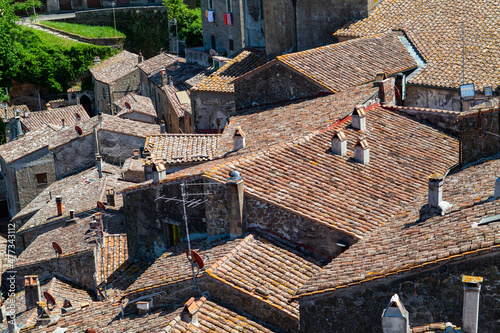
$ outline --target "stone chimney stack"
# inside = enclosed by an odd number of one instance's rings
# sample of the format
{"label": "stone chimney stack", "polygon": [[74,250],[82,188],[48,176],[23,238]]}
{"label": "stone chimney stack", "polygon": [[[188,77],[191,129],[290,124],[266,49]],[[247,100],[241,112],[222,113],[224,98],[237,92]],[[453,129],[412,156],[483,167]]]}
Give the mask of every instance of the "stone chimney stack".
{"label": "stone chimney stack", "polygon": [[351,126],[355,129],[361,131],[365,131],[366,129],[366,113],[363,107],[361,106],[356,106],[351,117]]}
{"label": "stone chimney stack", "polygon": [[25,118],[29,117],[29,111],[25,109],[24,112],[23,117]]}
{"label": "stone chimney stack", "polygon": [[465,333],[477,333],[478,331],[479,301],[481,286],[483,279],[482,277],[472,276],[468,276],[464,275],[462,279],[464,286],[463,313],[463,329]]}
{"label": "stone chimney stack", "polygon": [[18,328],[16,324],[16,319],[14,315],[13,317],[9,317],[7,321],[8,328],[8,332],[11,333],[16,333],[20,332],[20,328]]}
{"label": "stone chimney stack", "polygon": [[25,276],[25,300],[27,310],[37,307],[37,302],[42,302],[40,283],[37,275],[32,275],[28,276]]}
{"label": "stone chimney stack", "polygon": [[172,76],[169,76],[169,80],[168,81],[170,86],[173,87],[174,85],[174,81]]}
{"label": "stone chimney stack", "polygon": [[141,315],[146,315],[153,307],[153,303],[152,299],[148,299],[150,300],[140,301],[139,300],[136,304],[138,312]]}
{"label": "stone chimney stack", "polygon": [[444,182],[444,178],[438,174],[434,174],[429,177],[428,186],[429,186],[428,193],[428,205],[430,208],[434,208],[438,209],[441,215],[444,215],[451,208],[451,204],[447,202],[442,200],[442,186]]}
{"label": "stone chimney stack", "polygon": [[161,78],[162,86],[165,86],[169,84],[168,80],[168,76],[166,70],[167,69],[162,69],[161,72]]}
{"label": "stone chimney stack", "polygon": [[383,333],[410,333],[409,315],[399,297],[397,294],[394,294],[391,299],[387,307],[383,312],[382,317],[382,323]]}
{"label": "stone chimney stack", "polygon": [[14,133],[15,134],[13,138],[14,139],[15,139],[22,136],[24,134],[22,130],[22,127],[20,117],[19,115],[16,115],[14,121],[14,128],[15,126]]}
{"label": "stone chimney stack", "polygon": [[229,174],[230,178],[228,178],[226,183],[227,191],[227,196],[229,212],[230,234],[230,238],[236,238],[243,235],[246,230],[246,223],[245,219],[243,215],[244,199],[244,182],[238,171],[233,170]]}
{"label": "stone chimney stack", "polygon": [[56,202],[57,212],[57,216],[62,216],[63,214],[63,210],[62,197],[60,196],[56,196]]}
{"label": "stone chimney stack", "polygon": [[165,165],[160,161],[155,162],[152,169],[153,177],[153,183],[158,183],[164,179],[165,179],[166,175],[166,170]]}
{"label": "stone chimney stack", "polygon": [[161,120],[160,123],[160,132],[161,134],[165,134],[166,132],[166,125],[164,120]]}
{"label": "stone chimney stack", "polygon": [[62,124],[62,128],[65,128],[65,120],[63,117],[61,120]]}
{"label": "stone chimney stack", "polygon": [[234,151],[241,150],[239,149],[244,149],[246,146],[245,135],[240,126],[238,126],[235,131],[234,134],[233,139]]}
{"label": "stone chimney stack", "polygon": [[347,151],[347,142],[345,134],[341,131],[336,131],[332,139],[331,149],[332,153],[342,156],[346,155]]}
{"label": "stone chimney stack", "polygon": [[143,58],[142,52],[139,52],[138,59],[138,63],[140,63],[144,61],[144,56]]}
{"label": "stone chimney stack", "polygon": [[358,139],[358,140],[354,147],[354,159],[359,163],[365,165],[369,164],[370,156],[368,144],[366,140],[367,139]]}

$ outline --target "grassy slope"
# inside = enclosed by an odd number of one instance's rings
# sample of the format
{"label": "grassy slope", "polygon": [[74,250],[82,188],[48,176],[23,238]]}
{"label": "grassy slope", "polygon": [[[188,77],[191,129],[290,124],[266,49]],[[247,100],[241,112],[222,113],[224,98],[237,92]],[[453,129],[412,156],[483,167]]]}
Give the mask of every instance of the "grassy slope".
{"label": "grassy slope", "polygon": [[23,26],[20,26],[21,29],[24,29],[32,32],[37,36],[38,36],[43,43],[49,44],[53,44],[65,47],[69,47],[80,44],[83,44],[69,39],[59,37],[47,32],[38,30],[36,29]]}
{"label": "grassy slope", "polygon": [[[68,23],[64,22],[48,21],[41,21],[38,23],[45,25],[61,30],[76,34],[81,36],[93,38],[106,37],[115,37],[115,32],[114,27],[104,26],[92,26],[80,24]],[[123,37],[126,35],[121,32],[117,30],[116,35],[118,37]]]}

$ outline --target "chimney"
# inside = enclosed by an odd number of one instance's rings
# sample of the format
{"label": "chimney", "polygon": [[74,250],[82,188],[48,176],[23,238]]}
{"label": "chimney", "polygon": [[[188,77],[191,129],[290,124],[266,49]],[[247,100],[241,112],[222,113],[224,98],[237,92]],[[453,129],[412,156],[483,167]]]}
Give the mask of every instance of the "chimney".
{"label": "chimney", "polygon": [[0,300],[0,322],[3,323],[6,319],[8,320],[7,314],[6,311],[5,306]]}
{"label": "chimney", "polygon": [[383,333],[410,333],[409,319],[409,315],[397,294],[394,294],[391,299],[387,308],[383,311],[382,318],[382,323]]}
{"label": "chimney", "polygon": [[61,313],[63,314],[75,311],[76,309],[72,306],[71,302],[67,299],[65,299],[61,308]]}
{"label": "chimney", "polygon": [[95,66],[101,63],[101,61],[100,57],[96,56],[93,61],[94,65]]}
{"label": "chimney", "polygon": [[24,134],[22,130],[21,122],[19,114],[15,116],[14,125],[15,129],[14,131],[14,135],[13,139],[15,139],[23,135]]}
{"label": "chimney", "polygon": [[354,129],[362,131],[366,131],[366,114],[364,108],[361,106],[356,106],[351,117],[351,125]]}
{"label": "chimney", "polygon": [[463,275],[462,281],[464,284],[463,314],[463,329],[465,333],[478,333],[479,300],[481,287],[482,277]]}
{"label": "chimney", "polygon": [[153,307],[153,303],[152,299],[151,299],[144,301],[140,301],[136,302],[137,309],[139,314],[142,315],[146,315]]}
{"label": "chimney", "polygon": [[96,157],[96,164],[99,177],[100,178],[102,178],[102,159],[101,155],[97,154]]}
{"label": "chimney", "polygon": [[62,124],[62,128],[65,128],[65,120],[63,117],[61,120]]}
{"label": "chimney", "polygon": [[8,328],[8,332],[11,333],[16,333],[20,332],[20,328],[17,327],[16,322],[16,316],[14,315],[9,317],[8,318],[7,322]]}
{"label": "chimney", "polygon": [[143,58],[142,52],[139,52],[138,59],[138,63],[142,63],[144,60],[144,56]]}
{"label": "chimney", "polygon": [[379,97],[381,105],[395,105],[395,78],[393,77],[388,78],[384,73],[380,73],[376,75],[376,79],[374,83],[374,86],[379,88]]}
{"label": "chimney", "polygon": [[168,81],[170,86],[173,87],[174,85],[174,81],[172,76],[169,76],[169,80]]}
{"label": "chimney", "polygon": [[228,199],[230,234],[230,238],[236,238],[244,234],[246,230],[246,222],[243,216],[244,194],[244,182],[238,171],[233,170],[229,174],[230,178],[228,178],[226,183]]}
{"label": "chimney", "polygon": [[165,86],[169,84],[168,80],[168,76],[166,72],[166,69],[162,69],[161,72],[161,80],[162,86]]}
{"label": "chimney", "polygon": [[158,160],[153,166],[153,183],[158,183],[166,177],[166,170],[165,166],[162,161],[158,162]]}
{"label": "chimney", "polygon": [[358,139],[358,140],[354,147],[354,159],[359,163],[365,165],[369,164],[370,156],[368,144],[366,140],[367,139]]}
{"label": "chimney", "polygon": [[163,48],[160,48],[159,54],[160,54],[164,53]]}
{"label": "chimney", "polygon": [[336,131],[333,136],[332,140],[331,149],[332,153],[337,154],[342,156],[346,155],[347,151],[347,141],[345,135],[342,131]]}
{"label": "chimney", "polygon": [[24,114],[23,117],[25,118],[29,117],[29,111],[28,110],[24,110]]}
{"label": "chimney", "polygon": [[198,326],[198,317],[199,307],[194,297],[192,297],[185,303],[184,308],[181,314],[181,320],[187,323],[189,323],[195,326]]}
{"label": "chimney", "polygon": [[245,136],[245,135],[240,126],[238,126],[235,131],[234,134],[233,139],[234,151],[241,150],[239,149],[243,149],[246,147]]}
{"label": "chimney", "polygon": [[76,124],[78,125],[80,123],[81,119],[81,117],[79,113],[75,113]]}
{"label": "chimney", "polygon": [[162,120],[160,122],[160,132],[161,134],[165,134],[166,132],[166,127],[165,122],[166,121]]}
{"label": "chimney", "polygon": [[429,186],[428,193],[428,207],[438,209],[441,215],[445,215],[450,208],[451,204],[447,202],[442,200],[442,186],[444,182],[443,177],[438,174],[434,174],[429,177],[428,186]]}
{"label": "chimney", "polygon": [[74,214],[74,210],[70,210],[69,212],[69,216],[70,215],[68,220],[66,220],[65,225],[67,226],[73,224],[77,223],[76,222],[76,220]]}
{"label": "chimney", "polygon": [[115,207],[115,192],[113,188],[107,188],[106,193],[106,197],[108,206]]}
{"label": "chimney", "polygon": [[62,197],[60,196],[56,196],[57,215],[58,216],[62,216],[63,212]]}
{"label": "chimney", "polygon": [[99,112],[98,115],[98,119],[101,130],[102,129],[103,121],[103,117],[102,112]]}
{"label": "chimney", "polygon": [[499,197],[500,197],[500,177],[498,178],[497,178],[495,182],[494,197],[495,199]]}
{"label": "chimney", "polygon": [[40,283],[37,275],[30,275],[25,277],[25,301],[27,310],[37,307],[37,303],[42,302]]}
{"label": "chimney", "polygon": [[97,229],[101,227],[102,221],[102,213],[98,212],[99,213],[95,213],[92,220],[90,222],[90,229]]}

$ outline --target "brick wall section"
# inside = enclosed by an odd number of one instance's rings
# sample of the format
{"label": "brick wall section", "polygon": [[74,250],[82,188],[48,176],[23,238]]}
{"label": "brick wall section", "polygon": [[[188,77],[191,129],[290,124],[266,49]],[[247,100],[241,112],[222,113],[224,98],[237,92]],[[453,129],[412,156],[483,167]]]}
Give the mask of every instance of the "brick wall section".
{"label": "brick wall section", "polygon": [[94,277],[95,270],[94,253],[93,251],[87,251],[77,254],[72,254],[67,256],[61,255],[59,258],[20,267],[16,267],[17,272],[16,279],[16,284],[17,288],[22,289],[24,286],[24,276],[29,275],[38,275],[40,280],[54,275],[61,276],[78,286],[91,290],[93,290],[95,286]]}
{"label": "brick wall section", "polygon": [[486,333],[500,332],[500,324],[497,319],[500,318],[500,291],[497,284],[500,279],[500,262],[498,254],[487,257],[466,260],[458,263],[445,265],[426,272],[417,273],[413,275],[400,276],[397,280],[385,279],[381,281],[356,287],[347,288],[343,291],[317,298],[307,297],[300,300],[300,332],[317,332],[317,327],[322,327],[322,332],[382,332],[381,315],[393,294],[397,293],[408,311],[410,316],[410,326],[418,326],[436,322],[451,322],[458,326],[462,326],[462,312],[463,290],[462,275],[472,275],[485,277],[481,290],[479,313],[479,331]]}
{"label": "brick wall section", "polygon": [[[212,49],[211,39],[214,34],[216,41],[216,51],[220,53],[227,54],[227,56],[232,56],[239,50],[245,46],[244,40],[243,19],[243,2],[240,0],[230,0],[232,5],[232,12],[233,24],[230,26],[226,26],[224,22],[224,15],[226,12],[226,0],[222,1],[213,1],[215,13],[215,18],[214,22],[208,22],[208,19],[205,15],[205,11],[208,10],[208,0],[201,0],[202,25],[203,31],[203,44],[206,50]],[[233,50],[230,50],[229,39],[233,39]]]}
{"label": "brick wall section", "polygon": [[234,93],[222,93],[199,91],[192,91],[191,95],[192,107],[194,117],[195,129],[216,129],[215,121],[218,117],[224,119],[223,123],[220,128],[223,129],[226,123],[225,119],[236,110],[235,96]]}
{"label": "brick wall section", "polygon": [[276,61],[274,64],[270,65],[251,76],[242,78],[236,81],[234,85],[236,100],[236,108],[238,109],[251,107],[257,105],[262,105],[313,96],[326,91],[313,82],[309,81],[303,76],[294,71],[288,67]]}
{"label": "brick wall section", "polygon": [[461,160],[463,165],[475,162],[477,160],[495,155],[500,151],[500,140],[498,140],[498,136],[500,133],[500,123],[499,119],[500,115],[500,109],[487,111],[476,112],[460,117],[457,121],[457,126],[460,131],[461,129],[461,141],[462,149]]}
{"label": "brick wall section", "polygon": [[201,278],[198,283],[201,290],[209,292],[212,297],[220,301],[258,318],[263,321],[279,328],[286,332],[297,332],[299,322],[296,318],[287,314],[283,311],[266,303],[239,290],[221,282],[209,276]]}

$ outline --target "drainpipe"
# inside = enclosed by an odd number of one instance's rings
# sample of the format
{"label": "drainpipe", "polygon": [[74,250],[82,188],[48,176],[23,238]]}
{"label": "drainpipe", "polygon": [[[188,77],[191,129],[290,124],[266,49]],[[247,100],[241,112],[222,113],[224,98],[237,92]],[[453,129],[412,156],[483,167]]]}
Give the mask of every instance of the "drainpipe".
{"label": "drainpipe", "polygon": [[297,17],[297,0],[292,0],[293,11],[292,15],[293,15],[294,32],[293,37],[294,39],[293,44],[294,42],[295,52],[299,51],[298,50],[298,44]]}

